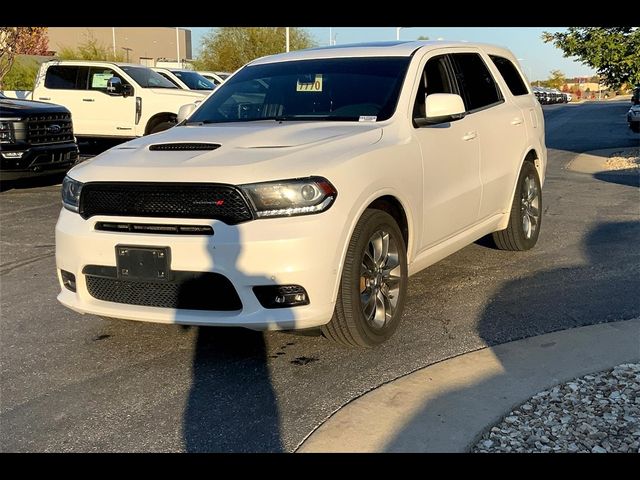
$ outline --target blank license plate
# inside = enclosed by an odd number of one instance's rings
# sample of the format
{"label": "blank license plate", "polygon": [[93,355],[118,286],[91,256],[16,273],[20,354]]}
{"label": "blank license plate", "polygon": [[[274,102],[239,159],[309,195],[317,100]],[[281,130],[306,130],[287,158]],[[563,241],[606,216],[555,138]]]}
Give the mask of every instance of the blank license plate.
{"label": "blank license plate", "polygon": [[169,259],[170,249],[167,247],[140,247],[136,246],[116,245],[116,254],[117,274],[119,279],[124,280],[149,281],[163,282],[169,280],[170,274],[170,263]]}

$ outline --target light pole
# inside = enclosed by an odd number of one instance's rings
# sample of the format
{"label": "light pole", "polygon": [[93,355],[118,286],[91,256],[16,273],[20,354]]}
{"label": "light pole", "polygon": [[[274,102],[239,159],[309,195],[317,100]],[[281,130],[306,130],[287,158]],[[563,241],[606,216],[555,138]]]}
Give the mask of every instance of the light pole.
{"label": "light pole", "polygon": [[286,45],[286,52],[289,52],[290,50],[290,27],[285,27]]}
{"label": "light pole", "polygon": [[176,27],[176,52],[177,56],[176,61],[179,62],[180,62],[180,57],[179,38],[179,27]]}
{"label": "light pole", "polygon": [[112,27],[112,42],[114,59],[115,61],[116,53],[115,36],[115,27]]}
{"label": "light pole", "polygon": [[396,27],[396,40],[400,40],[400,30],[404,27]]}
{"label": "light pole", "polygon": [[332,27],[329,27],[329,46],[333,45],[332,44],[333,39],[332,34]]}

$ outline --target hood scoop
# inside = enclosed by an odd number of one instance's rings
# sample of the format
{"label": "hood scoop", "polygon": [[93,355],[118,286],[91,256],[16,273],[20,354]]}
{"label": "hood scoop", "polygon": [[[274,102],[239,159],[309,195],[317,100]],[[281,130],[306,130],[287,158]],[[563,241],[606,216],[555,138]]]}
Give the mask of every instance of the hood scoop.
{"label": "hood scoop", "polygon": [[192,142],[188,143],[176,143],[154,144],[150,145],[149,148],[150,151],[209,151],[214,150],[220,147],[220,144],[210,143],[199,143]]}

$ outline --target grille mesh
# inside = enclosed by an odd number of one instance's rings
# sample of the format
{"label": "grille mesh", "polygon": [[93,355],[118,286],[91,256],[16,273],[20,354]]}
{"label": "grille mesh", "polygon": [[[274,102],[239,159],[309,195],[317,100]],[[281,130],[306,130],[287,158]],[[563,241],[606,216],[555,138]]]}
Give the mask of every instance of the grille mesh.
{"label": "grille mesh", "polygon": [[67,142],[73,140],[73,133],[71,117],[69,113],[52,113],[30,116],[27,120],[27,128],[28,142],[34,145]]}
{"label": "grille mesh", "polygon": [[235,289],[229,280],[222,275],[214,273],[200,273],[169,283],[126,281],[110,278],[89,275],[85,276],[88,291],[92,297],[104,301],[124,304],[182,309],[221,311],[232,311],[242,309],[242,304]]}
{"label": "grille mesh", "polygon": [[228,224],[236,224],[253,219],[249,206],[239,191],[230,186],[210,184],[199,184],[185,183],[179,184],[120,182],[118,183],[87,183],[82,187],[80,203],[80,213],[84,219],[97,215],[178,218],[194,218],[219,219]]}

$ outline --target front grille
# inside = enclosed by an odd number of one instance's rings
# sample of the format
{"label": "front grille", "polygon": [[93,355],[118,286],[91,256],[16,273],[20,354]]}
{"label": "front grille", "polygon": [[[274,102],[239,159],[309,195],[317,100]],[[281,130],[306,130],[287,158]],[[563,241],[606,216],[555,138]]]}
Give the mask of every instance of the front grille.
{"label": "front grille", "polygon": [[214,273],[186,272],[172,272],[174,281],[163,283],[136,281],[127,281],[101,276],[85,275],[87,288],[91,296],[97,299],[109,302],[124,304],[180,309],[219,311],[236,311],[242,309],[242,304],[235,289],[231,283],[225,276]]}
{"label": "front grille", "polygon": [[80,202],[80,213],[84,219],[97,215],[178,218],[219,219],[231,225],[251,220],[253,216],[248,204],[241,193],[234,187],[226,185],[186,183],[150,183],[128,182],[106,183],[96,182],[86,184],[82,187]]}
{"label": "front grille", "polygon": [[209,150],[214,150],[220,147],[220,144],[206,143],[169,143],[165,144],[153,144],[149,146],[149,151],[177,151],[200,150],[206,151]]}
{"label": "front grille", "polygon": [[26,121],[27,129],[27,141],[33,145],[57,143],[69,142],[74,140],[73,135],[72,121],[69,113],[49,113],[47,114],[33,115],[28,117]]}

